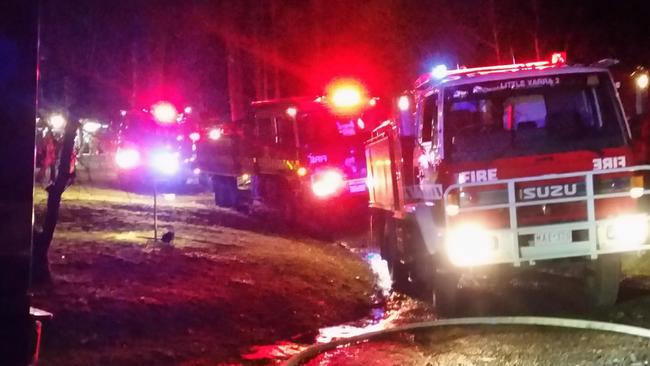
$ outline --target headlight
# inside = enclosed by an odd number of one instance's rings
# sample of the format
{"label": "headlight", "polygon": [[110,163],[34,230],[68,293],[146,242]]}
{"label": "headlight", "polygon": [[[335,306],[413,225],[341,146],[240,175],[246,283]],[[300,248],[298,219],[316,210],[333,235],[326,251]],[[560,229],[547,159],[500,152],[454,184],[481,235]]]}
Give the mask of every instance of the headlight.
{"label": "headlight", "polygon": [[648,219],[645,214],[640,214],[638,215],[626,215],[618,217],[606,226],[606,235],[607,243],[614,245],[617,247],[634,247],[645,243],[649,234]]}
{"label": "headlight", "polygon": [[479,265],[485,263],[492,255],[497,246],[496,238],[478,224],[462,224],[449,230],[447,234],[445,243],[448,256],[452,263],[459,266],[466,266]]}
{"label": "headlight", "polygon": [[165,151],[159,151],[152,154],[151,165],[158,171],[166,175],[173,175],[179,170],[180,166],[179,158],[177,153]]}
{"label": "headlight", "polygon": [[645,191],[644,176],[642,175],[633,175],[630,179],[630,195],[632,198],[637,199],[643,196]]}
{"label": "headlight", "polygon": [[446,201],[445,211],[448,216],[455,216],[459,214],[460,210],[460,204],[459,193],[456,189],[456,191],[450,192],[447,197],[447,203]]}
{"label": "headlight", "polygon": [[127,148],[125,149],[119,149],[116,154],[115,161],[119,168],[124,169],[132,169],[136,167],[139,163],[140,159],[140,155],[137,149]]}
{"label": "headlight", "polygon": [[314,194],[318,197],[323,198],[334,195],[340,191],[345,185],[345,181],[342,173],[332,169],[333,170],[328,170],[318,173],[313,177],[312,184],[312,190]]}

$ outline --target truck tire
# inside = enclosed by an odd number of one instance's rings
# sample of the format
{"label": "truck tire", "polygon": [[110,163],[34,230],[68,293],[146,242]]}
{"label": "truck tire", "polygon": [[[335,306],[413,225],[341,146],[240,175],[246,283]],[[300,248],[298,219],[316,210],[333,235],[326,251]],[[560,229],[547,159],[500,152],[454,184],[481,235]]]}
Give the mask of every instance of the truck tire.
{"label": "truck tire", "polygon": [[621,258],[620,254],[600,255],[598,258],[587,265],[585,280],[585,290],[587,301],[589,306],[593,308],[610,306],[615,304],[617,299],[622,276],[621,265]]}
{"label": "truck tire", "polygon": [[220,207],[226,207],[228,208],[236,206],[238,203],[238,191],[235,178],[231,177],[222,177],[216,176],[212,178],[215,204]]}
{"label": "truck tire", "polygon": [[221,191],[222,199],[222,203],[223,207],[228,207],[228,208],[237,206],[238,200],[238,192],[236,178],[232,177],[226,177],[222,179]]}
{"label": "truck tire", "polygon": [[460,276],[455,273],[443,273],[435,272],[432,283],[432,301],[435,309],[439,316],[446,317],[452,317],[460,313],[458,296],[459,290],[459,282]]}
{"label": "truck tire", "polygon": [[436,258],[427,254],[420,253],[413,261],[409,268],[409,277],[410,295],[421,300],[432,304],[440,317],[451,317],[460,314],[458,295],[459,289],[460,274],[452,271],[441,271],[437,268],[438,264]]}
{"label": "truck tire", "polygon": [[386,216],[382,210],[375,209],[371,209],[370,214],[370,248],[381,252],[384,239],[385,223],[385,218]]}
{"label": "truck tire", "polygon": [[213,176],[212,179],[212,189],[213,187],[215,205],[221,207],[223,206],[223,202],[222,187],[221,177],[215,176]]}
{"label": "truck tire", "polygon": [[298,216],[297,211],[298,208],[295,196],[287,184],[282,184],[281,193],[278,204],[278,207],[282,221],[286,224],[293,225],[297,223]]}
{"label": "truck tire", "polygon": [[396,219],[387,216],[384,221],[384,228],[383,239],[381,243],[381,256],[386,260],[391,277],[393,289],[408,294],[412,293],[409,278],[409,270],[407,264],[405,263],[397,245],[398,237],[397,223]]}

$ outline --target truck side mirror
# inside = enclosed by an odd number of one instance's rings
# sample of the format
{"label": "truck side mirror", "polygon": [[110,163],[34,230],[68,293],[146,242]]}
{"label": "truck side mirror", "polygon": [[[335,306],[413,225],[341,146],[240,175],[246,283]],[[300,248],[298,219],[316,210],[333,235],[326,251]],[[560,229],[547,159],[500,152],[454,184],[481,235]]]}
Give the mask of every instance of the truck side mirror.
{"label": "truck side mirror", "polygon": [[632,75],[634,81],[635,91],[635,113],[638,115],[643,115],[649,113],[648,107],[649,100],[648,95],[649,79],[649,75],[647,71],[642,68],[638,68]]}
{"label": "truck side mirror", "polygon": [[648,142],[650,141],[650,114],[645,113],[643,114],[639,114],[629,118],[628,122],[630,127],[631,134],[634,141],[641,140]]}
{"label": "truck side mirror", "polygon": [[637,160],[642,164],[650,163],[650,114],[640,114],[629,119],[629,123],[632,136],[632,147]]}

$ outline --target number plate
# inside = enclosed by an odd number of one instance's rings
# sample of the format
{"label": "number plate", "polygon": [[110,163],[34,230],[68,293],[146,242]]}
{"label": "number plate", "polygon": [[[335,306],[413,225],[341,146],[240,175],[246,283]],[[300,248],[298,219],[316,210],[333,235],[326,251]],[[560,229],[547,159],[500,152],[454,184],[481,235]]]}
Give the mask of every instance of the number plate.
{"label": "number plate", "polygon": [[366,191],[366,186],[365,181],[360,181],[362,182],[350,182],[349,185],[349,190],[351,193],[355,193],[362,192]]}
{"label": "number plate", "polygon": [[558,244],[568,244],[572,242],[572,234],[570,230],[559,230],[557,231],[550,231],[546,232],[536,233],[534,237],[534,246],[540,246]]}

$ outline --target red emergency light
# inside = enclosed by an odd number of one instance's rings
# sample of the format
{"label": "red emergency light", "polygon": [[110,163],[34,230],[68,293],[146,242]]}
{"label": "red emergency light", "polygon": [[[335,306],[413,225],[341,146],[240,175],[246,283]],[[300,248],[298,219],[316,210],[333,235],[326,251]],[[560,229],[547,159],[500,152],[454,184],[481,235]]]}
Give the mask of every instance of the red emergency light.
{"label": "red emergency light", "polygon": [[567,53],[563,51],[561,52],[556,52],[552,53],[551,58],[551,64],[555,65],[560,64],[565,64],[566,62]]}
{"label": "red emergency light", "polygon": [[176,122],[178,114],[177,110],[174,105],[168,102],[162,101],[152,105],[151,112],[156,121],[163,124],[168,124]]}
{"label": "red emergency light", "polygon": [[331,101],[335,107],[343,108],[347,108],[359,105],[362,99],[361,93],[359,89],[353,86],[343,86],[333,91],[331,97]]}
{"label": "red emergency light", "polygon": [[326,98],[332,108],[333,112],[346,114],[349,113],[354,113],[364,106],[368,101],[367,93],[363,85],[356,80],[350,79],[339,79],[331,83],[326,89]]}

